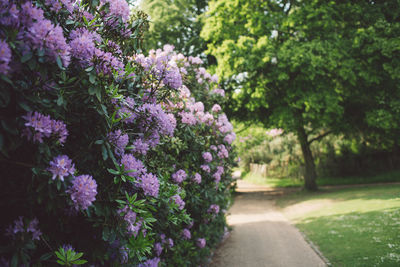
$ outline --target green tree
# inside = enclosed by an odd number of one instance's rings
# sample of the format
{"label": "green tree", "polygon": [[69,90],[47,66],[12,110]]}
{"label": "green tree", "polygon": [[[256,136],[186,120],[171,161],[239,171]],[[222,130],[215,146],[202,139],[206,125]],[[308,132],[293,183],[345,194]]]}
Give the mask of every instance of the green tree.
{"label": "green tree", "polygon": [[159,48],[166,44],[171,44],[175,46],[176,50],[181,52],[187,56],[197,56],[204,52],[206,48],[204,41],[200,37],[200,32],[202,27],[202,23],[197,17],[204,12],[207,6],[208,0],[143,0],[140,4],[140,8],[150,15],[150,28],[145,43],[145,49]]}
{"label": "green tree", "polygon": [[[359,100],[364,104],[367,100],[375,103],[376,89],[381,83],[372,81],[375,86],[363,91],[358,82],[371,80],[369,73],[375,68],[368,66],[368,60],[363,53],[372,53],[367,42],[365,50],[356,47],[355,42],[361,28],[371,30],[378,21],[388,22],[384,15],[384,5],[369,1],[304,1],[278,0],[274,1],[242,0],[214,0],[209,3],[209,10],[205,16],[205,23],[201,36],[209,42],[208,51],[218,59],[217,73],[226,81],[226,88],[231,97],[231,111],[238,119],[261,121],[266,127],[279,127],[296,134],[302,149],[305,167],[305,188],[309,190],[317,190],[314,159],[310,149],[310,144],[332,132],[344,132],[350,130],[353,122],[359,119],[354,114],[353,104]],[[398,70],[395,64],[389,63],[386,77],[393,79]],[[362,121],[366,121],[366,108],[360,114]],[[382,60],[380,55],[374,62]],[[360,99],[353,98],[358,96],[364,96]],[[391,27],[390,22],[386,26]]]}

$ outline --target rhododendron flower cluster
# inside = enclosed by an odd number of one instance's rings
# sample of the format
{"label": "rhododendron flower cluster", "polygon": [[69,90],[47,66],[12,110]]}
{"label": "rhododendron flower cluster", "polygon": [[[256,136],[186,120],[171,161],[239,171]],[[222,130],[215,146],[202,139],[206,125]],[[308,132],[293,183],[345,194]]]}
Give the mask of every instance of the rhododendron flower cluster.
{"label": "rhododendron flower cluster", "polygon": [[187,240],[191,238],[191,234],[190,230],[185,228],[185,229],[182,230],[182,237]]}
{"label": "rhododendron flower cluster", "polygon": [[23,218],[21,215],[19,218],[15,220],[13,224],[9,226],[6,230],[6,235],[14,239],[16,239],[19,234],[25,235],[31,233],[31,239],[34,240],[40,240],[40,237],[42,234],[38,227],[39,222],[37,218],[35,218],[32,220],[27,224],[24,223]]}
{"label": "rhododendron flower cluster", "polygon": [[28,140],[32,140],[33,142],[37,142],[42,143],[44,137],[48,138],[52,136],[57,136],[60,143],[64,143],[68,135],[68,130],[67,132],[66,126],[63,122],[51,119],[50,116],[46,116],[38,112],[29,112],[23,117],[26,121],[25,126],[28,127],[24,129],[23,134]]}
{"label": "rhododendron flower cluster", "polygon": [[52,178],[53,180],[57,177],[62,181],[64,181],[64,177],[74,174],[75,170],[74,164],[73,164],[71,159],[67,158],[69,157],[65,155],[60,155],[56,157],[51,161],[50,162],[50,167],[47,169],[53,174]]}
{"label": "rhododendron flower cluster", "polygon": [[201,175],[199,173],[195,173],[193,179],[193,181],[197,183],[198,184],[200,184],[202,179]]}
{"label": "rhododendron flower cluster", "polygon": [[[6,114],[18,114],[16,119],[6,115],[0,126],[4,144],[0,148],[9,162],[30,168],[15,168],[9,174],[4,161],[0,161],[0,177],[5,176],[2,191],[19,192],[12,197],[11,218],[17,218],[21,213],[34,220],[26,220],[21,217],[15,221],[8,218],[3,219],[8,227],[4,260],[8,265],[14,256],[11,252],[25,246],[30,248],[17,255],[19,265],[47,265],[42,255],[55,255],[50,249],[59,247],[79,253],[93,265],[161,266],[202,265],[223,234],[226,223],[222,211],[228,208],[232,182],[231,171],[234,155],[231,144],[235,138],[232,126],[223,111],[225,100],[223,90],[217,88],[218,77],[207,72],[200,57],[187,57],[174,51],[174,46],[166,45],[161,49],[151,50],[148,55],[138,54],[147,20],[145,15],[140,12],[132,14],[127,0],[76,1],[72,0],[26,0],[22,1],[0,0],[0,87],[5,98],[1,101]],[[32,242],[41,239],[47,242]]]}
{"label": "rhododendron flower cluster", "polygon": [[203,238],[198,238],[196,243],[199,248],[204,248],[206,244],[206,240]]}
{"label": "rhododendron flower cluster", "polygon": [[219,213],[219,209],[220,209],[219,205],[213,204],[212,204],[207,211],[209,213],[217,214]]}
{"label": "rhododendron flower cluster", "polygon": [[73,202],[76,210],[80,209],[85,210],[90,206],[91,206],[93,201],[95,201],[97,193],[97,184],[95,180],[89,175],[81,175],[77,177],[72,181],[72,185],[67,192],[70,193],[71,199]]}
{"label": "rhododendron flower cluster", "polygon": [[0,73],[3,74],[7,74],[9,70],[9,64],[11,60],[11,51],[8,45],[4,40],[0,40]]}
{"label": "rhododendron flower cluster", "polygon": [[174,182],[179,183],[180,183],[187,178],[187,175],[185,171],[181,169],[179,170],[173,174],[172,173],[172,178]]}
{"label": "rhododendron flower cluster", "polygon": [[[135,61],[143,67],[145,71],[152,75],[156,77],[158,81],[162,81],[164,85],[169,86],[172,88],[179,89],[182,85],[182,77],[180,73],[185,71],[183,67],[179,67],[176,61],[172,60],[172,54],[173,46],[169,45],[164,45],[163,49],[151,50],[148,57],[140,54],[135,57]],[[183,58],[183,54],[181,57],[177,57],[174,59]]]}
{"label": "rhododendron flower cluster", "polygon": [[212,154],[209,152],[204,152],[203,151],[202,156],[206,163],[207,161],[208,163],[212,161]]}
{"label": "rhododendron flower cluster", "polygon": [[172,198],[172,200],[176,203],[174,204],[178,205],[178,208],[182,210],[184,208],[185,204],[185,203],[180,196],[181,195],[174,195]]}

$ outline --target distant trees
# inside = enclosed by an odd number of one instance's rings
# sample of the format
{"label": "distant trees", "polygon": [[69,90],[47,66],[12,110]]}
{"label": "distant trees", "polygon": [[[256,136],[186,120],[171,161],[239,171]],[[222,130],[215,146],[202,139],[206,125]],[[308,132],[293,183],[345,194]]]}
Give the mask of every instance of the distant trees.
{"label": "distant trees", "polygon": [[205,12],[208,0],[143,0],[140,5],[140,8],[150,15],[150,29],[145,41],[145,48],[148,49],[159,48],[166,44],[171,44],[175,46],[176,50],[181,52],[187,56],[195,56],[199,55],[206,50],[205,41],[200,38],[200,32],[202,28],[202,24],[198,17],[201,13]]}
{"label": "distant trees", "polygon": [[309,190],[317,190],[316,175],[313,156],[310,149],[310,144],[331,133],[364,133],[379,139],[390,138],[389,146],[398,143],[399,122],[400,104],[400,61],[400,32],[399,15],[400,9],[398,1],[304,1],[214,0],[209,2],[209,9],[205,16],[205,23],[201,35],[208,43],[208,52],[218,59],[217,73],[226,80],[226,86],[231,97],[230,106],[232,112],[238,119],[261,121],[266,127],[279,127],[296,134],[302,149],[305,166],[305,187]]}

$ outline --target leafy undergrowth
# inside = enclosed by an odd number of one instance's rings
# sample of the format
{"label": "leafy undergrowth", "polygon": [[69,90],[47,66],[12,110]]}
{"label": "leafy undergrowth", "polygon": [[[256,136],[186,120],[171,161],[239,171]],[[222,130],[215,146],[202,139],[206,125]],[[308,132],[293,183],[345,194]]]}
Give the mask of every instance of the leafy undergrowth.
{"label": "leafy undergrowth", "polygon": [[283,210],[285,214],[313,243],[317,245],[325,257],[335,266],[400,266],[400,185],[387,185],[383,186],[366,186],[362,188],[349,188],[337,190],[324,190],[314,193],[298,192],[280,198],[277,203]]}

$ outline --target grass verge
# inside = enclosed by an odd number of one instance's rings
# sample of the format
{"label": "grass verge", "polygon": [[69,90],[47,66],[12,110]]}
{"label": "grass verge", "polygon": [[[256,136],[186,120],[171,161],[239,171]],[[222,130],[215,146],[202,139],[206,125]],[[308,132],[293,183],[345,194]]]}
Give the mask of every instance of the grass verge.
{"label": "grass verge", "polygon": [[[332,185],[343,185],[360,184],[381,183],[396,182],[400,182],[400,171],[392,171],[376,175],[366,176],[338,177],[321,177],[317,179],[317,183],[319,186]],[[256,184],[265,186],[278,187],[298,187],[303,186],[303,179],[290,178],[284,177],[286,178],[265,177],[261,175],[254,173],[249,172],[244,174],[242,178],[247,181]]]}
{"label": "grass verge", "polygon": [[315,193],[297,192],[278,199],[277,203],[283,210],[285,214],[321,251],[326,258],[335,266],[400,266],[400,185],[377,185],[375,186],[365,186],[361,188],[348,188],[336,190],[322,190]]}

